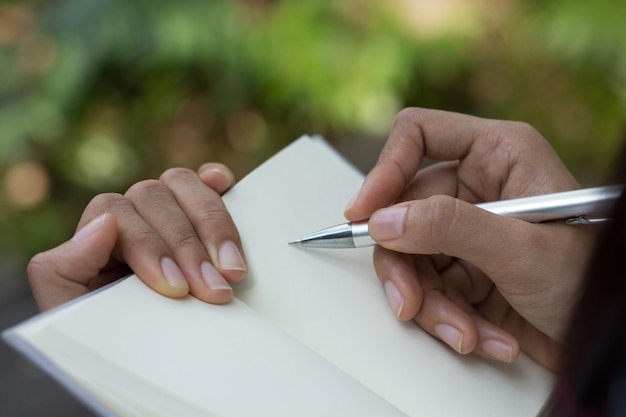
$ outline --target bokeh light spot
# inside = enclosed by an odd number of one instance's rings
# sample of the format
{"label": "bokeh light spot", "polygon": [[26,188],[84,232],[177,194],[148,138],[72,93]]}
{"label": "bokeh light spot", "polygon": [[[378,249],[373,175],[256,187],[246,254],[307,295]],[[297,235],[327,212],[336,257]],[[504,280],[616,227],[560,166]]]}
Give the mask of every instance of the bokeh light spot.
{"label": "bokeh light spot", "polygon": [[4,177],[3,186],[6,198],[10,203],[19,208],[24,209],[31,208],[41,203],[48,197],[50,190],[50,181],[48,173],[44,166],[39,163],[32,161],[27,161],[13,165],[7,172]]}
{"label": "bokeh light spot", "polygon": [[133,173],[137,162],[128,148],[115,138],[102,133],[99,133],[87,138],[81,145],[76,153],[76,179],[82,183],[90,187],[113,186],[125,183]]}
{"label": "bokeh light spot", "polygon": [[240,152],[251,152],[260,148],[266,139],[267,123],[263,116],[258,111],[252,110],[242,110],[231,115],[227,123],[226,129],[229,142],[233,149]]}
{"label": "bokeh light spot", "polygon": [[169,163],[178,166],[185,166],[190,167],[199,166],[207,152],[208,145],[198,128],[189,123],[180,123],[164,131],[161,135],[159,144],[162,152]]}

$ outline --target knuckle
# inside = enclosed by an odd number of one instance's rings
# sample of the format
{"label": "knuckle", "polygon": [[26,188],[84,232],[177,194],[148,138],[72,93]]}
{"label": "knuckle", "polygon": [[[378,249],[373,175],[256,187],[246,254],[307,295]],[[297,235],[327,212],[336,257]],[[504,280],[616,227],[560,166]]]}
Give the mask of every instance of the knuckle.
{"label": "knuckle", "polygon": [[531,125],[525,122],[521,122],[511,122],[513,130],[517,132],[517,141],[523,145],[521,146],[534,145],[541,143],[546,141],[545,140],[538,130],[537,130]]}
{"label": "knuckle", "polygon": [[215,225],[224,226],[229,226],[233,224],[233,220],[228,211],[223,208],[216,205],[211,205],[213,206],[208,207],[199,214],[200,218],[200,222],[205,225],[215,228]]}
{"label": "knuckle", "polygon": [[173,247],[178,248],[189,248],[198,247],[202,245],[201,241],[195,232],[191,230],[178,230],[173,233],[172,239],[172,243]]}
{"label": "knuckle", "polygon": [[99,212],[109,211],[110,209],[126,203],[124,196],[118,193],[103,193],[97,195],[92,199],[88,205],[89,209],[94,209]]}
{"label": "knuckle", "polygon": [[26,269],[28,278],[31,282],[38,279],[42,276],[41,272],[46,270],[48,266],[47,257],[46,259],[45,253],[38,253],[31,258],[27,265]]}
{"label": "knuckle", "polygon": [[523,134],[528,137],[535,136],[535,137],[539,135],[539,132],[530,124],[526,122],[520,121],[511,121],[510,123],[513,128],[517,131]]}
{"label": "knuckle", "polygon": [[419,121],[423,118],[421,117],[423,109],[413,107],[409,107],[403,109],[399,111],[394,120],[392,126],[392,131],[408,132],[412,131],[419,126]]}
{"label": "knuckle", "polygon": [[518,121],[500,121],[502,124],[501,132],[512,132],[515,134],[506,134],[498,136],[498,141],[503,142],[510,142],[512,147],[514,145],[519,147],[523,147],[527,145],[545,141],[543,137],[533,126],[526,122]]}
{"label": "knuckle", "polygon": [[140,198],[147,195],[153,195],[163,193],[167,187],[163,183],[158,180],[153,179],[149,179],[138,182],[134,184],[128,189],[124,195],[126,198],[133,199]]}
{"label": "knuckle", "polygon": [[119,243],[123,252],[127,249],[138,248],[154,248],[159,246],[162,240],[158,234],[151,229],[142,227],[135,225],[128,228],[127,234],[129,238],[121,240]]}
{"label": "knuckle", "polygon": [[419,117],[420,109],[413,107],[408,107],[399,111],[395,119],[394,123],[399,125],[409,123],[413,123],[414,120]]}
{"label": "knuckle", "polygon": [[104,213],[112,213],[115,215],[126,212],[131,203],[122,195],[118,193],[103,193],[95,196],[85,208],[79,222],[79,227],[84,226],[89,221]]}
{"label": "knuckle", "polygon": [[426,228],[423,232],[432,246],[431,250],[437,253],[445,253],[443,249],[457,225],[459,220],[458,209],[458,201],[452,197],[444,195],[437,195],[428,198],[426,206],[425,221]]}
{"label": "knuckle", "polygon": [[28,263],[26,269],[28,280],[32,288],[36,287],[43,282],[49,281],[53,271],[55,270],[55,266],[49,253],[50,252],[42,252],[33,256]]}

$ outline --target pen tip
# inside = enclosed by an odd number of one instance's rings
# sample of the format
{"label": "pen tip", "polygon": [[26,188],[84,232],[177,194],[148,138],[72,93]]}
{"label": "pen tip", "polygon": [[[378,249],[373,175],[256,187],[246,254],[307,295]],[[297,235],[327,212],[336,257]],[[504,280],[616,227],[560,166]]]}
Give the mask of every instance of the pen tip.
{"label": "pen tip", "polygon": [[294,240],[296,241],[291,241],[287,243],[291,246],[297,247],[301,247],[302,245],[302,244],[301,240]]}

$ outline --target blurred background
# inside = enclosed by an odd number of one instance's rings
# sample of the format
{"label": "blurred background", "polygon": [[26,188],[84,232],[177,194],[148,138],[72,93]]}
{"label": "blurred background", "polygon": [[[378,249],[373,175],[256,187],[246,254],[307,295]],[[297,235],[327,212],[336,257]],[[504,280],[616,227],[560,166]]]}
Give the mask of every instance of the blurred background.
{"label": "blurred background", "polygon": [[[1,327],[35,311],[20,301],[28,291],[23,272],[25,263],[34,253],[52,247],[71,236],[84,205],[97,193],[108,191],[124,192],[132,182],[157,176],[169,166],[196,168],[204,161],[224,161],[239,178],[302,133],[322,134],[365,172],[374,162],[397,111],[408,106],[432,107],[486,117],[527,121],[544,134],[584,186],[601,184],[624,135],[626,108],[626,2],[569,0],[344,0],[340,1],[234,0],[53,0],[45,1],[2,1],[0,5],[0,296]],[[5,377],[4,387],[15,385],[12,378]]]}
{"label": "blurred background", "polygon": [[[122,191],[138,180],[157,176],[166,168],[179,165],[195,169],[204,161],[223,161],[241,177],[280,148],[303,133],[319,133],[342,149],[366,152],[381,147],[395,114],[405,106],[430,107],[469,113],[485,117],[521,120],[531,123],[545,135],[584,184],[600,181],[622,136],[626,97],[626,3],[609,1],[424,0],[360,1],[201,0],[61,0],[41,2],[5,2],[0,8],[0,221],[2,254],[21,261],[70,237],[83,207],[97,192]],[[376,156],[354,153],[355,158],[368,164]]]}

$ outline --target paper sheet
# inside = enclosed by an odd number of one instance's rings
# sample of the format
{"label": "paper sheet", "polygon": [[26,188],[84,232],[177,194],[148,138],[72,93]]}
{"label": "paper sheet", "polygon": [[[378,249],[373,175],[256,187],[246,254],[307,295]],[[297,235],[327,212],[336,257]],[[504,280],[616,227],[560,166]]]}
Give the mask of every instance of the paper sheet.
{"label": "paper sheet", "polygon": [[237,300],[226,306],[209,305],[190,297],[183,300],[168,299],[153,292],[134,276],[123,282],[54,314],[46,315],[36,323],[16,330],[21,336],[30,340],[36,349],[43,349],[52,356],[53,366],[61,368],[70,378],[81,383],[80,395],[90,406],[94,396],[123,416],[162,417],[181,416],[187,417],[260,415],[277,416],[342,416],[351,415],[380,416],[403,416],[398,410],[302,345]]}

